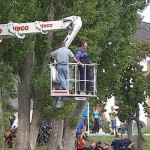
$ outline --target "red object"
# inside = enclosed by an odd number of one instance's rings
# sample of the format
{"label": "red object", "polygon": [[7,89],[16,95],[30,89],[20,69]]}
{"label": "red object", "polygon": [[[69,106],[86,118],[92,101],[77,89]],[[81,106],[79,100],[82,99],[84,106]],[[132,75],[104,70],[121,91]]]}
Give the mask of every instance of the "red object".
{"label": "red object", "polygon": [[83,139],[78,139],[77,142],[77,149],[79,150],[83,150],[84,146],[84,144]]}

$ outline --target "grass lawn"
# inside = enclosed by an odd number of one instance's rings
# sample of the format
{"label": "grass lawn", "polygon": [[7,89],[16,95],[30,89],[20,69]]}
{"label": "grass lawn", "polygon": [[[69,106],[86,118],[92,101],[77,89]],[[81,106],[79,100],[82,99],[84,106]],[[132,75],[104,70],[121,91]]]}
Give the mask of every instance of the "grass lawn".
{"label": "grass lawn", "polygon": [[[98,142],[98,141],[102,141],[103,144],[108,143],[110,145],[113,140],[114,140],[114,136],[89,136],[89,141],[86,140],[86,146],[89,146],[92,140],[93,141]],[[144,150],[150,150],[150,136],[144,136]],[[45,150],[46,148],[46,146],[40,146],[42,147],[37,147],[36,150]],[[137,147],[137,143],[135,139],[134,142],[135,147]],[[5,148],[5,150],[11,150],[11,148]],[[136,139],[136,137],[133,138]],[[138,148],[134,149],[137,150],[137,149]],[[111,148],[109,149],[111,150]]]}
{"label": "grass lawn", "polygon": [[[106,143],[110,145],[113,140],[115,139],[114,136],[90,136],[89,139],[89,141],[86,141],[86,146],[89,146],[91,141],[97,141],[95,142],[99,141],[103,141],[102,142],[105,146]],[[150,150],[150,136],[144,136],[144,150]],[[134,144],[136,149],[137,149],[136,146],[137,148],[137,143],[135,139],[136,139],[136,135],[134,138]],[[111,150],[111,148],[109,149]]]}
{"label": "grass lawn", "polygon": [[[114,136],[89,136],[89,141],[86,140],[86,146],[89,146],[92,140],[93,141],[98,142],[98,141],[102,141],[103,144],[108,143],[110,145],[113,140],[114,140]],[[144,150],[150,150],[150,136],[144,136]],[[35,150],[45,150],[45,147],[37,147],[37,149]],[[137,148],[137,143],[135,140],[134,143],[136,149],[135,150],[137,150],[137,149],[136,146]],[[136,139],[136,137],[133,138]],[[111,150],[111,148],[109,149]]]}

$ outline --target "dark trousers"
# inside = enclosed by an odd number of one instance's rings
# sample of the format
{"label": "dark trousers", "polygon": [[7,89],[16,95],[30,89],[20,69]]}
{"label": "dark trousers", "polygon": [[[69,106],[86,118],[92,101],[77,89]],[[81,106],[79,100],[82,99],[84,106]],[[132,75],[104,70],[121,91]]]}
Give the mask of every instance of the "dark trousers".
{"label": "dark trousers", "polygon": [[[84,68],[79,67],[81,68],[79,68],[80,74],[80,80],[91,80],[91,78],[90,67],[86,65]],[[90,91],[91,83],[91,81],[80,81],[80,90],[83,91]]]}
{"label": "dark trousers", "polygon": [[94,132],[96,132],[94,133],[99,132],[99,119],[98,118],[94,118]]}

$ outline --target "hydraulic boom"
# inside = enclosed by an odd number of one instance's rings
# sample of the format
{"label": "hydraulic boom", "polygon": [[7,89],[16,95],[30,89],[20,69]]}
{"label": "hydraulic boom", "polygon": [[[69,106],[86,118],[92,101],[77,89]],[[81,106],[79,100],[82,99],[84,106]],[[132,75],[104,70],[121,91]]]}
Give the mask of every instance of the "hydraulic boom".
{"label": "hydraulic boom", "polygon": [[28,34],[39,34],[39,33],[43,34],[47,34],[49,30],[50,31],[65,30],[69,31],[68,32],[68,34],[64,41],[65,41],[66,45],[66,47],[70,47],[69,46],[78,32],[82,26],[82,24],[81,17],[77,16],[69,16],[71,17],[67,17],[61,20],[55,21],[46,21],[48,22],[37,21],[29,23],[16,23],[10,22],[6,24],[0,24],[0,41],[2,41],[2,39],[14,37],[19,37],[17,38],[21,39],[25,38],[25,35]]}

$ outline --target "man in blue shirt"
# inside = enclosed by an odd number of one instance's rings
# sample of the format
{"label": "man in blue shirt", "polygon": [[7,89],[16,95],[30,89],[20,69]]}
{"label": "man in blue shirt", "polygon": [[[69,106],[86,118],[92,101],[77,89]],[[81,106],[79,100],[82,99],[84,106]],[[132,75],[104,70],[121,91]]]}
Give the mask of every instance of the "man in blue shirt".
{"label": "man in blue shirt", "polygon": [[76,133],[76,137],[83,136],[84,126],[84,125],[81,119],[80,118],[79,124],[78,122]]}
{"label": "man in blue shirt", "polygon": [[[89,93],[91,86],[91,82],[89,80],[91,80],[91,78],[90,67],[87,65],[86,65],[83,67],[79,66],[80,76],[80,80],[83,80],[81,81],[80,82],[80,93],[85,93],[86,90],[87,94]],[[76,56],[77,60],[84,64],[90,64],[92,63],[89,58],[88,55],[87,49],[88,45],[87,42],[83,41],[85,42],[82,42],[81,46],[76,53],[75,58]],[[89,81],[82,81],[84,80],[88,80]]]}
{"label": "man in blue shirt", "polygon": [[66,48],[65,46],[65,42],[63,42],[60,44],[60,48],[52,52],[51,53],[52,56],[55,61],[56,59],[57,64],[58,74],[60,82],[60,89],[63,90],[68,90],[67,80],[68,78],[68,66],[67,64],[69,63],[69,59],[70,57],[74,59],[74,61],[81,65],[83,68],[83,64],[79,61],[78,61],[74,55],[70,50],[71,49]]}

